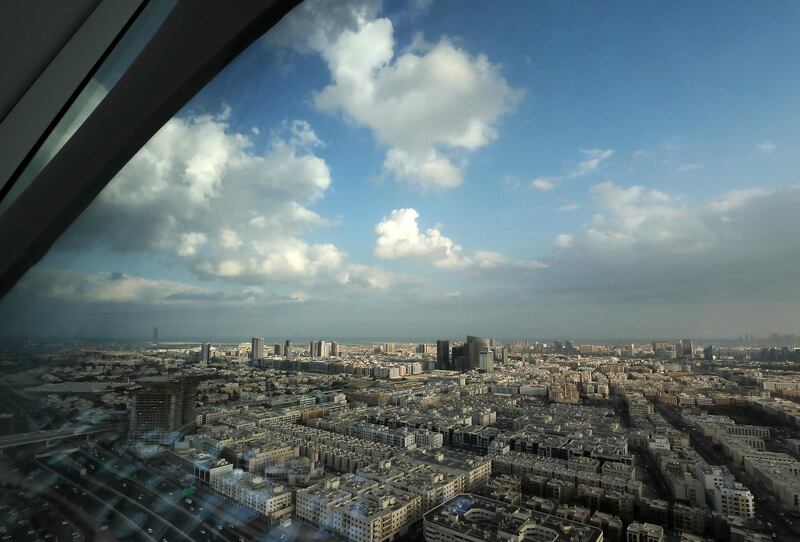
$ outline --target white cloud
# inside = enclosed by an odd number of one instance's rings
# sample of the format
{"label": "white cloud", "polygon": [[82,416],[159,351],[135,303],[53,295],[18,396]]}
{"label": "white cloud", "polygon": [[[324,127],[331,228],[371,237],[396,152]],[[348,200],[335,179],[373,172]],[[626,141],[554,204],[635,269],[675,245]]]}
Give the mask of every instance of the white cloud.
{"label": "white cloud", "polygon": [[207,241],[207,237],[204,233],[198,232],[188,232],[180,235],[180,239],[177,250],[178,255],[186,257],[189,256],[194,256],[197,252],[198,248],[205,244]]}
{"label": "white cloud", "polygon": [[613,149],[579,149],[582,158],[570,171],[563,175],[559,176],[540,176],[531,181],[530,186],[535,189],[542,191],[550,191],[566,180],[579,178],[598,171],[603,165],[614,153]]}
{"label": "white cloud", "polygon": [[[648,255],[655,261],[674,256],[708,258],[712,254],[726,253],[738,256],[754,249],[742,245],[744,239],[763,234],[765,226],[772,224],[772,218],[753,216],[754,210],[761,206],[778,204],[776,192],[760,188],[732,191],[724,194],[704,205],[690,206],[683,200],[659,191],[640,186],[624,187],[608,182],[593,186],[591,190],[595,203],[601,211],[580,233],[572,236],[571,242],[560,248],[569,248],[576,254],[599,261],[619,258],[620,253],[632,254],[638,259]],[[800,200],[800,190],[791,188],[781,192],[786,201]],[[772,245],[784,236],[775,231],[770,234],[774,240],[760,242]]]}
{"label": "white cloud", "polygon": [[758,150],[766,154],[770,154],[776,151],[778,146],[768,140],[766,140],[755,146]]}
{"label": "white cloud", "polygon": [[560,234],[555,237],[553,242],[554,246],[558,249],[564,249],[569,248],[572,244],[573,240],[573,236],[569,234]]}
{"label": "white cloud", "polygon": [[492,270],[507,269],[529,270],[541,268],[545,265],[537,261],[512,261],[502,254],[491,251],[478,251],[466,255],[461,246],[442,234],[439,228],[429,228],[423,232],[419,227],[417,220],[420,216],[415,209],[407,208],[394,210],[374,227],[377,238],[374,253],[377,258],[387,260],[411,260],[426,261],[441,269],[462,270],[478,273]]}
{"label": "white cloud", "polygon": [[62,246],[82,249],[91,242],[116,251],[139,251],[160,254],[167,260],[176,260],[201,276],[253,284],[266,281],[309,284],[314,283],[340,284],[338,277],[348,266],[345,253],[331,243],[308,243],[300,237],[306,230],[332,225],[330,221],[308,207],[323,198],[331,183],[330,171],[325,161],[314,154],[312,149],[324,145],[307,122],[300,120],[282,123],[265,152],[255,152],[247,134],[232,131],[225,120],[232,112],[227,107],[220,116],[202,115],[173,118],[152,138],[107,187],[67,234]]}
{"label": "white cloud", "polygon": [[220,231],[217,246],[220,250],[230,251],[238,249],[243,243],[236,232],[230,229],[225,228]]}
{"label": "white cloud", "polygon": [[275,28],[276,36],[267,40],[276,45],[291,46],[302,52],[315,51],[327,62],[332,83],[314,95],[314,103],[320,110],[341,112],[347,120],[370,128],[378,141],[388,147],[384,169],[398,181],[410,184],[421,190],[446,190],[462,184],[464,163],[453,155],[455,151],[473,151],[496,139],[499,119],[514,108],[521,96],[519,91],[510,87],[496,66],[484,54],[472,55],[446,37],[431,45],[418,38],[404,51],[397,53],[392,22],[386,18],[376,18],[380,7],[373,3],[327,3],[311,2],[292,12]]}
{"label": "white cloud", "polygon": [[555,254],[546,262],[550,268],[539,274],[537,286],[543,292],[572,292],[586,301],[593,297],[603,308],[610,302],[641,306],[653,314],[654,306],[662,307],[672,315],[679,300],[686,305],[704,300],[713,305],[725,298],[740,307],[756,306],[767,297],[774,298],[776,304],[784,296],[800,287],[796,274],[788,271],[797,267],[800,246],[796,230],[786,226],[786,219],[800,203],[800,186],[773,190],[757,188],[727,192],[706,203],[692,204],[686,199],[641,186],[620,186],[613,183],[603,183],[592,188],[592,200],[597,212],[594,218],[575,232],[565,233],[553,239]]}
{"label": "white cloud", "polygon": [[598,170],[606,160],[610,158],[614,153],[613,149],[581,149],[580,152],[584,157],[569,174],[569,178],[576,178],[581,177]]}
{"label": "white cloud", "polygon": [[418,154],[413,154],[397,148],[392,148],[387,153],[384,168],[393,174],[396,179],[419,187],[422,191],[433,190],[445,190],[460,185],[462,181],[462,173],[460,168],[452,163],[450,159],[442,155],[432,148]]}
{"label": "white cloud", "polygon": [[569,212],[577,210],[580,206],[579,204],[575,203],[568,203],[570,204],[565,204],[558,207],[558,210],[562,212]]}
{"label": "white cloud", "polygon": [[374,228],[377,238],[374,253],[377,258],[389,260],[414,259],[422,259],[437,262],[460,260],[462,249],[450,239],[442,235],[438,228],[429,228],[424,233],[420,231],[417,221],[419,214],[415,209],[395,209]]}
{"label": "white cloud", "polygon": [[537,190],[546,191],[552,190],[556,186],[556,182],[552,179],[543,177],[539,177],[531,181],[531,186]]}
{"label": "white cloud", "polygon": [[688,172],[700,170],[704,168],[703,164],[689,163],[688,164],[684,164],[678,167],[678,171],[683,172]]}

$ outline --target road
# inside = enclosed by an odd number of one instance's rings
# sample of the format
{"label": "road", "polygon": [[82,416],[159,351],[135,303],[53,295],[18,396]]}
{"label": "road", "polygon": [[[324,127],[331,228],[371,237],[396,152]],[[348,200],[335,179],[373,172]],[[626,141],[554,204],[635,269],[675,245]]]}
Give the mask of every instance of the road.
{"label": "road", "polygon": [[756,500],[756,515],[763,519],[777,536],[777,540],[796,540],[800,538],[800,527],[796,520],[782,512],[779,505],[769,491],[749,477],[741,467],[735,465],[722,453],[713,448],[711,440],[703,437],[684,422],[677,412],[663,404],[655,402],[655,407],[674,427],[689,435],[691,444],[707,463],[714,465],[723,465],[727,466],[739,482],[743,483],[751,492]]}
{"label": "road", "polygon": [[[117,489],[130,492],[138,499],[140,493],[144,502],[151,503],[158,513],[165,513],[167,504],[182,511],[182,519],[175,521],[184,521],[190,517],[193,522],[200,522],[194,531],[198,540],[205,540],[212,535],[217,538],[212,539],[237,542],[241,540],[286,541],[327,538],[324,534],[313,530],[298,521],[293,521],[291,526],[285,528],[274,524],[270,525],[251,510],[200,489],[190,497],[191,503],[187,503],[183,494],[183,489],[196,482],[180,481],[186,474],[167,465],[164,470],[158,470],[118,449],[107,447],[95,447],[93,457],[87,450],[81,450],[82,458],[90,457],[102,463],[105,468],[95,466],[95,472],[110,473],[112,483]],[[87,469],[87,474],[94,473]]]}
{"label": "road", "polygon": [[111,431],[122,432],[125,428],[125,424],[107,424],[103,425],[83,425],[55,430],[46,430],[2,436],[0,439],[0,450],[7,448],[47,442],[53,442],[69,438],[85,436]]}
{"label": "road", "polygon": [[48,460],[39,462],[41,467],[57,475],[63,482],[55,484],[59,490],[62,484],[77,497],[90,495],[106,505],[111,510],[112,509],[125,518],[129,532],[144,540],[163,541],[171,541],[193,540],[192,536],[174,523],[169,515],[159,515],[141,503],[88,476],[82,476],[66,466],[55,458],[48,458]]}

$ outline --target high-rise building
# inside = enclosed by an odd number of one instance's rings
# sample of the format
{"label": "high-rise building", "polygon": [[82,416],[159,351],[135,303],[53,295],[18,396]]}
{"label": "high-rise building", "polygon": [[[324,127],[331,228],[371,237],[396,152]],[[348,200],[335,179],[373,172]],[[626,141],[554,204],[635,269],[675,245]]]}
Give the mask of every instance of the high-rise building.
{"label": "high-rise building", "polygon": [[153,345],[156,346],[158,345],[158,329],[159,328],[155,327],[153,329]]}
{"label": "high-rise building", "polygon": [[508,348],[504,346],[502,347],[495,347],[495,360],[505,364],[508,360]]}
{"label": "high-rise building", "polygon": [[285,342],[284,350],[284,354],[287,358],[291,358],[291,341],[287,339]]}
{"label": "high-rise building", "polygon": [[489,340],[485,338],[474,336],[467,336],[467,345],[468,367],[469,370],[478,369],[480,365],[479,354],[482,349],[489,349]]}
{"label": "high-rise building", "polygon": [[669,347],[668,343],[664,342],[652,342],[653,353],[656,358],[664,358],[669,357]]}
{"label": "high-rise building", "polygon": [[338,357],[341,355],[340,346],[336,341],[332,341],[331,344],[330,351],[330,355],[334,357]]}
{"label": "high-rise building", "polygon": [[321,340],[316,341],[311,341],[310,346],[310,357],[314,359],[319,359],[326,358],[330,357],[331,353],[331,343]]}
{"label": "high-rise building", "polygon": [[284,355],[283,352],[283,345],[282,345],[278,343],[274,345],[273,350],[274,356],[280,356]]}
{"label": "high-rise building", "polygon": [[469,351],[469,347],[466,343],[462,345],[454,346],[453,345],[451,357],[451,366],[453,370],[464,372],[470,370]]}
{"label": "high-rise building", "polygon": [[693,358],[694,352],[694,342],[690,339],[683,339],[681,342],[683,347],[681,356],[689,359]]}
{"label": "high-rise building", "polygon": [[452,370],[453,367],[451,363],[450,348],[450,344],[448,340],[437,340],[437,357],[435,366],[437,370]]}
{"label": "high-rise building", "polygon": [[391,342],[387,342],[383,344],[383,352],[386,353],[395,353],[396,351],[396,347],[395,343]]}
{"label": "high-rise building", "polygon": [[479,369],[483,372],[492,372],[494,369],[494,353],[489,348],[485,348],[480,350],[479,355]]}
{"label": "high-rise building", "polygon": [[252,337],[251,340],[251,362],[254,362],[263,358],[264,356],[264,339],[260,337]]}
{"label": "high-rise building", "polygon": [[131,405],[130,425],[131,437],[152,441],[160,441],[171,433],[185,433],[195,422],[194,408],[195,404],[197,385],[194,381],[181,377],[155,377],[141,381],[143,387],[134,393]]}
{"label": "high-rise building", "polygon": [[201,364],[206,364],[210,361],[211,355],[210,350],[211,346],[210,343],[202,343],[201,345],[199,358]]}
{"label": "high-rise building", "polygon": [[421,354],[425,354],[426,352],[426,345],[423,343],[416,345],[416,353]]}
{"label": "high-rise building", "polygon": [[703,351],[704,355],[704,359],[707,361],[712,361],[716,359],[716,354],[715,349],[713,345],[708,345]]}

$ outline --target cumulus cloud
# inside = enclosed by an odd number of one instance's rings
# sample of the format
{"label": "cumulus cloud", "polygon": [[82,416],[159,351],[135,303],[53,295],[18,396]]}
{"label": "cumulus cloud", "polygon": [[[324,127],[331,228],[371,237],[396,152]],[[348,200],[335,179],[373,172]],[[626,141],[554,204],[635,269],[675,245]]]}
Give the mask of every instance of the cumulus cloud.
{"label": "cumulus cloud", "polygon": [[114,251],[138,251],[159,254],[166,260],[180,262],[200,276],[250,284],[267,281],[306,284],[342,284],[338,277],[351,265],[343,251],[331,243],[308,243],[301,237],[307,230],[329,226],[331,222],[308,207],[324,197],[331,183],[330,171],[325,161],[314,154],[314,149],[324,145],[307,122],[298,120],[282,123],[265,150],[258,151],[247,134],[231,130],[227,120],[232,111],[226,106],[220,115],[199,115],[172,118],[132,159],[69,231],[60,246],[67,249],[98,245]]}
{"label": "cumulus cloud", "polygon": [[429,262],[441,269],[462,270],[477,272],[504,269],[528,270],[541,268],[545,265],[537,261],[512,261],[501,253],[490,251],[477,251],[466,255],[462,247],[446,236],[437,228],[431,228],[421,231],[418,222],[419,214],[413,207],[394,210],[375,226],[376,242],[374,253],[377,258],[387,260],[413,260]]}
{"label": "cumulus cloud", "polygon": [[498,138],[497,126],[501,117],[513,109],[522,94],[507,83],[498,67],[482,54],[473,55],[446,37],[431,45],[418,37],[408,48],[398,53],[394,37],[394,26],[388,18],[378,18],[379,4],[372,2],[306,2],[287,16],[266,39],[274,45],[293,47],[301,52],[314,51],[322,56],[330,71],[331,83],[314,95],[314,104],[321,110],[341,113],[348,121],[370,128],[378,141],[388,147],[383,169],[398,181],[410,184],[423,191],[448,189],[461,185],[465,163],[453,153],[475,150]]}

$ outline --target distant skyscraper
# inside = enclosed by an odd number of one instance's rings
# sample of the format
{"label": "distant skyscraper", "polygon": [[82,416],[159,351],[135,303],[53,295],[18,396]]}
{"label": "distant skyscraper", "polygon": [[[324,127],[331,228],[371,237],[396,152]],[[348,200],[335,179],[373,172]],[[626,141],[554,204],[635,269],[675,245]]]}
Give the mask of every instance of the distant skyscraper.
{"label": "distant skyscraper", "polygon": [[690,339],[685,339],[681,341],[683,348],[681,355],[686,358],[691,359],[693,358],[694,346],[694,342]]}
{"label": "distant skyscraper", "polygon": [[383,352],[386,353],[395,353],[396,351],[396,347],[395,343],[390,342],[386,342],[383,346]]}
{"label": "distant skyscraper", "polygon": [[505,364],[508,360],[508,348],[504,346],[502,347],[495,347],[495,359]]}
{"label": "distant skyscraper", "polygon": [[489,349],[489,340],[485,338],[474,336],[467,336],[467,345],[468,369],[478,369],[480,364],[479,359],[479,354],[482,349]]}
{"label": "distant skyscraper", "polygon": [[317,341],[311,341],[310,346],[310,357],[316,359],[329,358],[331,354],[331,343],[321,340]]}
{"label": "distant skyscraper", "polygon": [[484,348],[479,351],[479,369],[484,372],[492,372],[494,369],[494,353],[488,348]]}
{"label": "distant skyscraper", "polygon": [[159,328],[155,327],[153,329],[153,343],[156,347],[158,344],[158,329]]}
{"label": "distant skyscraper", "polygon": [[422,343],[416,346],[416,353],[421,354],[425,354],[426,350],[426,345]]}
{"label": "distant skyscraper", "polygon": [[291,358],[291,341],[286,339],[284,349],[284,354],[287,358]]}
{"label": "distant skyscraper", "polygon": [[200,363],[207,364],[210,360],[211,356],[210,349],[211,347],[210,343],[202,343],[200,350]]}
{"label": "distant skyscraper", "polygon": [[453,368],[450,355],[450,344],[448,340],[437,340],[437,352],[436,369],[441,370],[452,370]]}
{"label": "distant skyscraper", "polygon": [[332,341],[331,344],[330,350],[331,356],[335,357],[339,357],[341,353],[340,352],[340,346],[336,341]]}
{"label": "distant skyscraper", "polygon": [[282,345],[278,343],[279,344],[275,344],[273,348],[274,356],[282,356],[283,354],[283,347]]}
{"label": "distant skyscraper", "polygon": [[469,352],[469,348],[468,344],[463,344],[465,345],[453,346],[451,356],[451,366],[453,370],[464,372],[470,370]]}
{"label": "distant skyscraper", "polygon": [[264,357],[264,339],[260,337],[253,337],[251,340],[251,361],[254,362]]}
{"label": "distant skyscraper", "polygon": [[709,345],[703,350],[704,354],[704,359],[707,361],[713,361],[716,357],[715,350],[713,346],[714,345]]}

